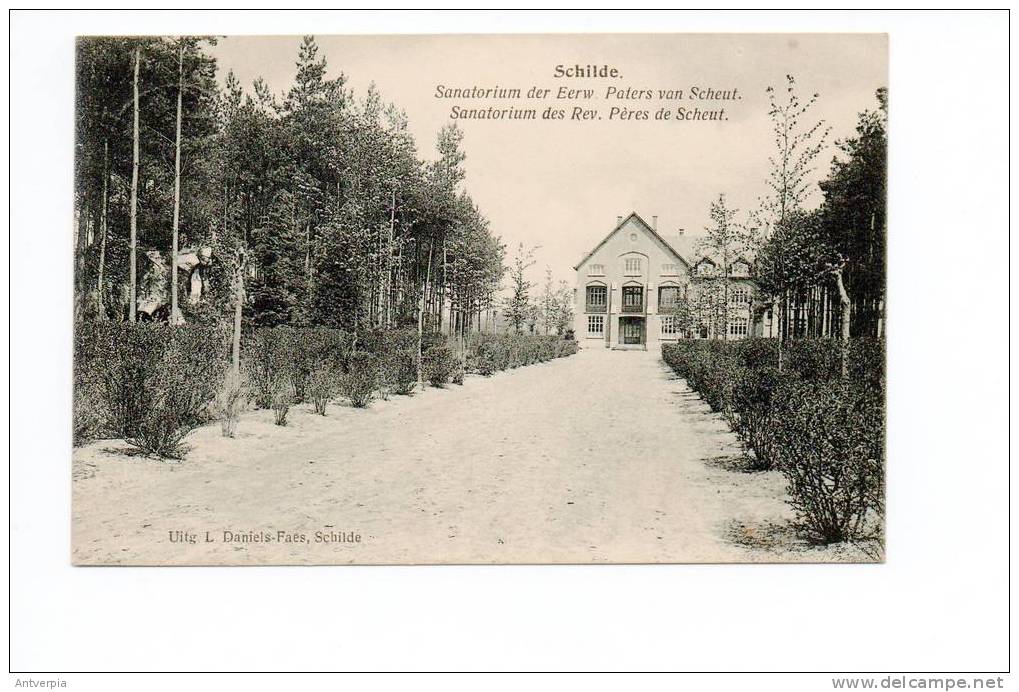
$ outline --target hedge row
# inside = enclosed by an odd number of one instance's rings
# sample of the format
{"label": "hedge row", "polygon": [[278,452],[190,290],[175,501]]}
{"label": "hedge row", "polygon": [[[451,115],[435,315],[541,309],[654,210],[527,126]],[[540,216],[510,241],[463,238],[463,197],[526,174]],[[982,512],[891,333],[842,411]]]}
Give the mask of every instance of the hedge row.
{"label": "hedge row", "polygon": [[[168,458],[181,458],[187,451],[183,438],[196,427],[220,419],[224,435],[233,436],[240,413],[251,403],[260,408],[273,409],[276,424],[285,426],[291,406],[310,403],[318,414],[325,415],[328,404],[342,396],[354,407],[367,407],[374,398],[411,394],[418,384],[418,339],[416,329],[351,334],[337,329],[277,327],[256,329],[244,336],[240,375],[230,369],[230,333],[213,327],[99,322],[78,324],[75,335],[74,443],[100,438],[123,438],[145,451]],[[463,358],[438,334],[426,334],[422,344],[422,375],[434,387],[463,383],[466,360],[475,372],[485,374],[576,352],[575,344],[552,337],[525,335],[474,336]]]}
{"label": "hedge row", "polygon": [[792,505],[801,524],[817,539],[827,543],[870,537],[878,524],[871,520],[884,513],[884,344],[876,340],[854,340],[849,347],[850,380],[847,387],[841,380],[841,343],[827,339],[808,339],[786,343],[780,371],[777,343],[770,339],[751,339],[737,342],[687,341],[663,345],[663,360],[697,392],[714,411],[722,413],[750,453],[751,466],[758,470],[778,469],[786,478]]}
{"label": "hedge row", "polygon": [[466,371],[487,376],[495,372],[547,361],[575,354],[578,349],[577,341],[553,335],[507,334],[474,334],[468,342],[466,352]]}

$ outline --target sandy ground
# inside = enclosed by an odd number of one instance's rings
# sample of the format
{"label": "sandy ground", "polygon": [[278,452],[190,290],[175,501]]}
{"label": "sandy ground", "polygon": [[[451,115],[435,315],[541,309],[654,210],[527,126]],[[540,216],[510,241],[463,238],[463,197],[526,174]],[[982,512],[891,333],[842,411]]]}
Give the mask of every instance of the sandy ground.
{"label": "sandy ground", "polygon": [[739,447],[723,421],[670,372],[655,351],[609,351],[592,347],[572,357],[483,377],[468,377],[465,383],[375,402],[366,411],[333,404],[324,419],[303,405],[292,409],[288,427],[273,426],[271,411],[245,413],[235,439],[222,438],[218,424],[197,430],[187,440],[193,449],[183,462],[166,462],[137,455],[121,440],[98,441],[75,451],[73,463],[73,561],[77,564],[578,563],[804,561],[852,561],[869,559],[852,549],[811,547],[791,533],[782,479],[777,473],[745,473],[738,470]]}

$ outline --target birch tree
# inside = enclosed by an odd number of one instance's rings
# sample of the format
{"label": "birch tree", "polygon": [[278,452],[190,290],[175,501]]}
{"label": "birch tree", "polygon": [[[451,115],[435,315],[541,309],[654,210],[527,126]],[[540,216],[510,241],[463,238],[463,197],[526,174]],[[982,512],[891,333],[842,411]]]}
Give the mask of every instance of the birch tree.
{"label": "birch tree", "polygon": [[[798,94],[794,77],[787,74],[785,88],[780,92],[770,85],[766,90],[769,101],[769,115],[772,125],[774,152],[769,158],[770,171],[766,181],[771,193],[762,201],[759,217],[760,225],[755,224],[756,237],[754,243],[759,252],[777,227],[786,222],[790,215],[802,209],[813,188],[812,174],[816,171],[816,159],[824,148],[830,129],[823,120],[810,122],[810,112],[820,96],[816,92],[804,101]],[[779,368],[782,369],[782,343],[785,337],[785,313],[788,307],[789,287],[781,284],[781,276],[773,276],[763,281],[773,287],[773,313],[778,322]]]}
{"label": "birch tree", "polygon": [[522,333],[522,328],[531,319],[534,312],[531,302],[530,292],[533,287],[533,283],[527,279],[527,270],[535,264],[534,255],[535,248],[526,248],[521,241],[518,245],[509,273],[510,287],[510,294],[505,303],[504,315],[516,333]]}

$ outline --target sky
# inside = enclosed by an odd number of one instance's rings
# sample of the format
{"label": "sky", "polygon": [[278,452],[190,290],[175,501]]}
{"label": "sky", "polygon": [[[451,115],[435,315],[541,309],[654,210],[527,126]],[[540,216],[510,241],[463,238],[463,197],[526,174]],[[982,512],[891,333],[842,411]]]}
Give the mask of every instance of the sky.
{"label": "sky", "polygon": [[[785,74],[794,75],[801,96],[820,95],[811,115],[831,126],[830,146],[819,158],[815,179],[822,180],[835,153],[834,140],[853,134],[858,112],[876,107],[874,91],[887,85],[887,35],[877,34],[605,34],[511,35],[466,35],[315,36],[330,78],[344,74],[355,95],[362,95],[373,81],[384,99],[405,110],[421,159],[435,159],[436,134],[450,120],[450,106],[535,108],[539,116],[546,107],[598,109],[601,120],[456,120],[464,133],[465,187],[513,255],[518,242],[537,247],[532,277],[537,280],[548,266],[556,278],[574,282],[573,266],[615,227],[617,217],[635,211],[648,221],[657,216],[659,230],[669,236],[682,227],[688,235],[701,233],[709,221],[709,205],[722,192],[741,215],[767,193],[766,180],[774,141],[768,114],[767,87],[785,88]],[[250,36],[222,38],[213,49],[222,81],[231,69],[246,89],[260,76],[276,94],[286,92],[293,80],[300,36]],[[519,88],[526,95],[529,87],[595,89],[591,101],[436,99],[437,85],[454,88]],[[612,106],[631,109],[726,108],[726,122],[694,122],[609,119]],[[607,88],[639,90],[680,89],[689,97],[692,88],[737,91],[740,100],[714,102],[604,99]],[[555,78],[555,66],[604,65],[617,69],[617,78]]]}

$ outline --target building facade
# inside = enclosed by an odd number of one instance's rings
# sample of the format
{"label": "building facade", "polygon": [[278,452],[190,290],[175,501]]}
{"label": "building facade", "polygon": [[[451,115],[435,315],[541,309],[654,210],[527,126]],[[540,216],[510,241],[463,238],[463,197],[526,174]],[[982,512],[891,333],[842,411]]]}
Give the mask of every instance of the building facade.
{"label": "building facade", "polygon": [[751,277],[751,263],[741,256],[730,260],[727,274],[721,270],[719,259],[697,254],[695,250],[696,239],[681,235],[667,239],[655,229],[656,219],[650,225],[635,212],[626,217],[619,217],[616,227],[576,265],[575,316],[575,335],[580,344],[602,342],[606,348],[645,348],[684,338],[718,338],[741,339],[750,336],[771,335],[771,319],[767,311],[760,308],[757,288]]}

